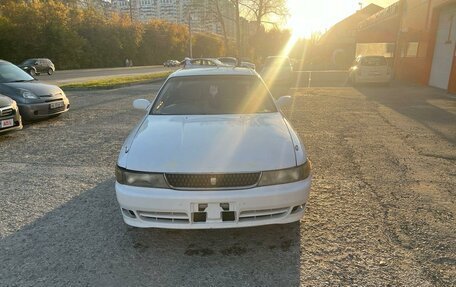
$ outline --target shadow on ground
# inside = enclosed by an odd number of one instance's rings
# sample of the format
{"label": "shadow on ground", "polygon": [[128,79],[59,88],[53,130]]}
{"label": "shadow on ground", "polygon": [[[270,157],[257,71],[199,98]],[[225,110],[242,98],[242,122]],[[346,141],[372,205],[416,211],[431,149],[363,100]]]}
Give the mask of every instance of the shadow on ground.
{"label": "shadow on ground", "polygon": [[446,91],[441,90],[434,88],[422,86],[415,86],[403,85],[396,83],[391,86],[365,85],[355,88],[369,99],[387,107],[423,125],[451,143],[456,143],[456,134],[454,127],[447,130],[438,129],[434,127],[439,124],[454,124],[456,121],[456,115],[438,106],[432,104],[432,101],[438,101],[453,102],[453,106],[455,101],[449,97]]}
{"label": "shadow on ground", "polygon": [[152,229],[139,229],[127,227],[122,221],[115,198],[114,179],[108,179],[92,189],[85,192],[18,231],[0,240],[0,276],[3,286],[66,286],[70,285],[85,286],[193,286],[197,285],[212,286],[269,286],[273,281],[274,286],[299,286],[300,254],[300,223],[254,228],[219,230],[204,230],[184,231]]}

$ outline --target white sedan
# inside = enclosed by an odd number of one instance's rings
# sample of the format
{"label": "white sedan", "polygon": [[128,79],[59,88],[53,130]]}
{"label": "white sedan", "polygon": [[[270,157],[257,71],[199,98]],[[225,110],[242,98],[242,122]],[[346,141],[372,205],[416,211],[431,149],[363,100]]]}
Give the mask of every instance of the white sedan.
{"label": "white sedan", "polygon": [[129,135],[122,147],[116,167],[116,194],[124,221],[130,226],[184,229],[230,228],[275,224],[282,224],[299,221],[303,215],[311,186],[311,165],[301,140],[280,111],[280,107],[289,103],[291,98],[286,96],[274,101],[260,76],[252,69],[218,67],[219,68],[184,69],[173,73],[166,81],[153,102],[142,99],[134,100],[133,107],[146,110],[146,115]]}

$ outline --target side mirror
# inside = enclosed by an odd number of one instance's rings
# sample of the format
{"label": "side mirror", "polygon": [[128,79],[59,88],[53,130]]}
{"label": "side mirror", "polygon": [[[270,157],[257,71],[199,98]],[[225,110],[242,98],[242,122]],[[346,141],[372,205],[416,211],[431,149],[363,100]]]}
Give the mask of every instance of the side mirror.
{"label": "side mirror", "polygon": [[144,110],[148,110],[146,109],[150,106],[151,102],[145,99],[137,99],[133,101],[133,106],[135,109]]}
{"label": "side mirror", "polygon": [[292,101],[292,97],[290,96],[282,96],[276,101],[276,105],[281,109],[286,107],[290,105],[291,105]]}
{"label": "side mirror", "polygon": [[36,62],[32,65],[36,65],[34,66],[38,65],[38,62]]}

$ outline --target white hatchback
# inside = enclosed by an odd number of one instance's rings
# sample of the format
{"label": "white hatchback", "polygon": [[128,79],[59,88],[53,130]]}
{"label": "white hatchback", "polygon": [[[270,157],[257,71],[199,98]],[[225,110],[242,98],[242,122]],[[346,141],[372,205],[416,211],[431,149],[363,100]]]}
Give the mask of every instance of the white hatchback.
{"label": "white hatchback", "polygon": [[130,226],[187,229],[227,228],[289,223],[301,220],[311,187],[311,165],[301,140],[280,111],[280,107],[290,102],[291,97],[283,97],[275,102],[259,75],[250,68],[219,68],[183,69],[172,74],[166,81],[153,102],[142,99],[135,100],[133,106],[148,112],[129,135],[121,149],[116,168],[116,194],[124,221]]}

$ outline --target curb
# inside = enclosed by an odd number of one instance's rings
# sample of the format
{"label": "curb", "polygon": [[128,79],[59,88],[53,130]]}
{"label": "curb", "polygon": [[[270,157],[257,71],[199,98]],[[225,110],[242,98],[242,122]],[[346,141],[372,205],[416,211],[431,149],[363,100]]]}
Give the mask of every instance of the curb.
{"label": "curb", "polygon": [[61,89],[66,92],[67,91],[79,91],[100,90],[108,90],[131,86],[136,85],[148,84],[152,83],[156,83],[164,81],[168,77],[162,77],[164,78],[159,78],[151,80],[139,81],[128,83],[113,85],[100,87],[82,88],[62,87]]}

